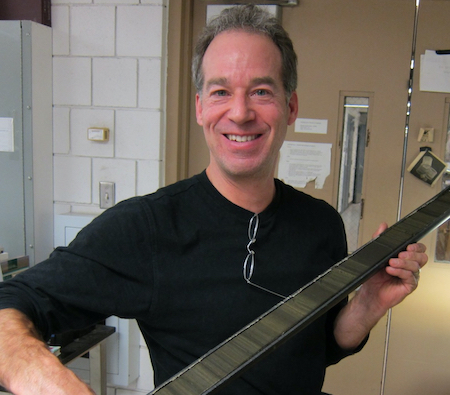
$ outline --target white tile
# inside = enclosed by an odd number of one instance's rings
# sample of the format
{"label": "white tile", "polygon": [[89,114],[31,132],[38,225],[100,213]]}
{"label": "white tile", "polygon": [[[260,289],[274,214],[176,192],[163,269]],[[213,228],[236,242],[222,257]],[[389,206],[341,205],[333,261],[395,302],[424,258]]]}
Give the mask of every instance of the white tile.
{"label": "white tile", "polygon": [[160,57],[162,53],[162,36],[163,8],[160,6],[118,6],[117,11],[117,56],[149,56]]}
{"label": "white tile", "polygon": [[[72,155],[82,156],[103,157],[113,157],[114,153],[114,110],[94,109],[72,109],[70,121],[71,151]],[[87,135],[87,130],[92,127],[103,128],[109,128],[109,140],[105,142],[100,142],[88,140]]]}
{"label": "white tile", "polygon": [[151,193],[155,191],[159,188],[160,182],[160,169],[161,161],[138,161],[137,166],[137,195],[143,195]]}
{"label": "white tile", "polygon": [[158,160],[160,157],[160,124],[161,112],[117,110],[116,115],[115,144],[115,156],[121,158],[146,159],[151,159]]}
{"label": "white tile", "polygon": [[[141,331],[139,331],[139,345],[141,348],[143,347],[147,348],[146,343]],[[141,350],[142,353],[142,348]],[[147,351],[148,353],[148,348]]]}
{"label": "white tile", "polygon": [[140,347],[140,369],[139,376],[137,382],[136,388],[139,390],[143,390],[147,392],[151,391],[154,387],[154,375],[152,366],[150,360],[148,349],[145,347]]}
{"label": "white tile", "polygon": [[90,203],[91,201],[91,159],[87,158],[60,156],[54,156],[54,197],[56,201],[61,202]]}
{"label": "white tile", "polygon": [[111,6],[79,6],[71,8],[70,19],[70,51],[72,55],[85,56],[114,56],[115,36],[115,7]]}
{"label": "white tile", "polygon": [[97,204],[99,203],[99,181],[109,181],[115,183],[115,199],[116,203],[128,198],[136,195],[136,163],[132,160],[108,159],[103,159],[93,158],[93,202]]}
{"label": "white tile", "polygon": [[71,207],[71,212],[77,214],[99,216],[103,211],[104,210],[100,209],[98,205],[92,206],[94,205],[85,205],[87,204],[82,205],[72,204]]}
{"label": "white tile", "polygon": [[161,82],[162,78],[161,71],[161,59],[140,59],[138,67],[139,67],[138,89],[139,105],[140,108],[147,108],[160,109],[162,97]]}
{"label": "white tile", "polygon": [[137,60],[124,58],[95,58],[93,61],[93,99],[94,105],[101,106],[136,107],[137,101]]}
{"label": "white tile", "polygon": [[52,27],[53,49],[53,55],[69,55],[69,6],[52,6],[51,9]]}
{"label": "white tile", "polygon": [[58,105],[91,105],[91,60],[86,58],[53,57],[53,104]]}
{"label": "white tile", "polygon": [[53,153],[68,154],[70,149],[70,132],[69,119],[70,109],[66,107],[53,107]]}
{"label": "white tile", "polygon": [[57,214],[58,215],[68,213],[71,211],[71,206],[72,205],[68,204],[55,203],[53,208],[54,216],[55,218]]}

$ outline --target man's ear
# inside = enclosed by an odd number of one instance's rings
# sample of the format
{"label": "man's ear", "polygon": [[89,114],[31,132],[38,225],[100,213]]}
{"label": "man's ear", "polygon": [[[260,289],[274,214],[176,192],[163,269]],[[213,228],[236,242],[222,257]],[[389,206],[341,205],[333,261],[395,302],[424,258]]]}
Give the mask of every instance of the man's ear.
{"label": "man's ear", "polygon": [[294,91],[292,94],[288,104],[289,110],[288,125],[290,125],[295,122],[296,119],[298,114],[298,97],[296,92]]}
{"label": "man's ear", "polygon": [[196,102],[195,101],[196,109],[196,117],[197,123],[201,126],[203,126],[202,113],[202,107],[201,98],[199,94],[197,93],[195,98]]}

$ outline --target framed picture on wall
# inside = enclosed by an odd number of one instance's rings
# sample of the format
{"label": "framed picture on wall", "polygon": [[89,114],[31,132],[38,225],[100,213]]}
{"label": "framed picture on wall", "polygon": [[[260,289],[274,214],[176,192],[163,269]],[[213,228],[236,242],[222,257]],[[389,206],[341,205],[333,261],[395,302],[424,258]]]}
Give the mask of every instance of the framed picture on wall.
{"label": "framed picture on wall", "polygon": [[438,180],[447,169],[447,164],[435,155],[429,149],[425,149],[418,155],[408,168],[409,172],[418,178],[433,187]]}

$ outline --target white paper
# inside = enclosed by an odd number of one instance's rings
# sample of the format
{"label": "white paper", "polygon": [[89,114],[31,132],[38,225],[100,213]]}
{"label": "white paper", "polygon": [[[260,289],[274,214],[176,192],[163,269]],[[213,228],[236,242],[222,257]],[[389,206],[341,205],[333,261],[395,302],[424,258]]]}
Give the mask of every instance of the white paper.
{"label": "white paper", "polygon": [[295,132],[302,133],[325,134],[327,134],[327,128],[328,120],[324,119],[315,119],[301,118],[297,118],[295,122]]}
{"label": "white paper", "polygon": [[280,159],[278,177],[294,187],[304,188],[309,182],[314,181],[316,189],[322,189],[326,178],[330,175],[331,159],[331,152],[332,144],[320,143],[310,143],[289,141],[285,141],[280,152]]}
{"label": "white paper", "polygon": [[434,51],[430,50],[426,50],[424,55],[421,55],[420,78],[420,90],[422,91],[441,92],[450,93],[450,55],[439,55]]}
{"label": "white paper", "polygon": [[13,118],[0,117],[0,152],[14,152],[14,137]]}

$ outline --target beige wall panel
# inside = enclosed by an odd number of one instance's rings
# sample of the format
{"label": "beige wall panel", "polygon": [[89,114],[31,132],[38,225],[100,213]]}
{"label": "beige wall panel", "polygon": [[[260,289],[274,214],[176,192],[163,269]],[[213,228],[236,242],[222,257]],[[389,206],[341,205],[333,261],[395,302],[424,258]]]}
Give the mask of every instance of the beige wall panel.
{"label": "beige wall panel", "polygon": [[361,352],[343,360],[336,365],[332,366],[327,369],[326,378],[323,391],[335,395],[379,395],[380,389],[380,379],[382,372],[386,328],[386,319],[383,319],[372,331],[368,342]]}
{"label": "beige wall panel", "polygon": [[[449,394],[450,380],[448,372],[450,364],[450,287],[450,263],[434,263],[435,233],[424,239],[430,256],[430,263],[422,271],[419,289],[393,311],[393,315],[385,395],[418,395],[427,394],[440,395]],[[441,93],[421,92],[419,88],[420,56],[425,50],[450,49],[450,26],[448,19],[450,12],[450,1],[422,0],[420,7],[416,54],[418,62],[414,86],[407,158],[408,166],[419,152],[420,146],[430,146],[435,154],[444,159],[449,106],[445,102],[449,100],[450,94]],[[403,215],[416,207],[418,201],[422,203],[441,190],[441,182],[432,188],[407,172],[405,179]],[[417,140],[420,127],[435,127],[435,139],[433,143],[419,143]]]}
{"label": "beige wall panel", "polygon": [[[373,92],[374,98],[370,111],[372,116],[370,149],[366,158],[364,186],[366,203],[362,235],[362,242],[369,240],[378,223],[384,220],[391,224],[396,222],[405,125],[407,92],[414,16],[414,1],[329,1],[319,2],[303,0],[299,7],[283,13],[283,23],[293,37],[299,57],[299,117],[329,119],[329,135],[320,137],[289,132],[287,139],[335,143],[340,130],[338,100],[340,91],[347,90]],[[435,309],[429,305],[438,294],[430,293],[427,281],[421,281],[420,291],[395,309],[388,368],[387,394],[449,393],[441,365],[447,361],[444,354],[450,355],[446,339],[439,335],[448,332],[446,320],[441,320],[442,313],[449,317],[448,302]],[[374,330],[366,347],[360,354],[352,357],[329,369],[324,390],[336,395],[379,394],[384,346],[385,324],[384,319]],[[420,145],[416,140],[420,127],[435,127],[437,134],[433,149],[437,154],[444,143],[445,94],[418,92],[418,70],[416,78],[408,153],[408,164],[418,154]],[[438,33],[433,26],[438,25],[447,30],[450,2],[423,1],[420,22],[418,56],[426,49],[448,48],[449,31]],[[437,192],[407,173],[405,181],[404,214],[408,213]],[[306,192],[334,203],[336,199],[337,168],[334,176],[328,179],[323,190],[315,190],[311,184],[304,188]],[[434,279],[450,274],[450,270],[440,270],[432,266],[423,271],[423,276],[437,269],[440,273]],[[429,351],[441,343],[446,351],[433,360],[434,352]],[[426,372],[433,370],[432,378],[437,378],[432,391],[424,391],[431,384]],[[422,314],[416,303],[417,299],[424,300],[422,308],[428,310],[428,314]],[[444,300],[450,302],[449,293],[444,289]],[[428,382],[428,386],[418,386],[419,381]],[[432,334],[422,344],[427,332]],[[436,34],[442,37],[438,40],[432,39]],[[334,148],[333,155],[339,154]]]}
{"label": "beige wall panel", "polygon": [[393,310],[388,364],[385,395],[421,395],[425,394],[442,395],[448,395],[450,386],[449,370],[450,362],[450,306],[450,293],[448,287],[450,272],[450,265],[430,263],[422,272],[420,286],[417,291],[401,304]]}
{"label": "beige wall panel", "polygon": [[[450,93],[421,92],[419,88],[420,64],[420,55],[425,53],[425,50],[450,49],[450,24],[448,20],[450,13],[450,1],[423,0],[421,4],[418,31],[416,56],[418,64],[416,68],[412,101],[412,107],[407,158],[408,166],[418,154],[421,146],[430,146],[435,154],[443,158],[446,138],[446,128],[448,116],[445,103],[446,98],[450,98]],[[438,192],[441,188],[440,184],[432,188],[408,173],[405,178],[405,196],[403,206],[403,215],[412,210],[417,200],[424,202]],[[417,139],[420,127],[435,127],[435,141],[431,143],[419,143]]]}
{"label": "beige wall panel", "polygon": [[309,135],[290,132],[287,139],[306,141],[328,142],[333,144],[332,174],[327,180],[323,190],[315,190],[312,184],[305,188],[306,192],[336,205],[339,155],[336,142],[342,126],[337,122],[342,109],[338,107],[340,91],[373,92],[373,101],[369,110],[372,121],[370,143],[366,157],[364,185],[365,213],[362,229],[362,241],[367,241],[382,220],[392,223],[396,220],[407,93],[414,13],[413,2],[402,0],[367,0],[363,2],[352,0],[331,0],[325,1],[303,0],[298,7],[283,10],[283,24],[291,34],[299,57],[299,117],[327,119],[329,123],[328,134],[319,138]]}
{"label": "beige wall panel", "polygon": [[[441,395],[449,393],[450,383],[448,376],[448,367],[450,363],[450,291],[447,285],[450,281],[450,264],[433,262],[435,235],[431,235],[422,240],[428,247],[430,262],[422,272],[422,276],[418,290],[393,310],[390,336],[385,395],[419,395],[428,394]],[[450,13],[450,1],[421,1],[417,44],[415,78],[406,165],[409,165],[418,154],[421,146],[429,145],[435,153],[443,159],[448,117],[448,105],[444,104],[450,94],[422,92],[419,91],[420,55],[427,49],[446,49],[449,45],[450,28],[447,20]],[[378,349],[373,349],[374,341],[380,348],[383,343],[381,328],[385,327],[384,322],[377,326],[367,347],[360,355],[347,359],[328,371],[326,389],[335,395],[344,394],[379,394],[379,389],[375,390],[370,377],[371,365],[378,365]],[[398,156],[396,144],[385,143],[394,141],[386,137],[386,141],[378,140],[371,148],[371,160],[380,164],[380,172],[373,174],[366,190],[369,196],[376,195],[376,200],[373,204],[376,215],[381,215],[385,211],[382,203],[387,195],[379,193],[377,189],[384,177],[392,178],[388,166],[384,166],[377,152],[382,151],[387,159],[393,155]],[[403,215],[407,214],[440,190],[440,184],[432,188],[406,172],[403,201]],[[435,141],[431,143],[418,143],[417,138],[420,127],[435,127]],[[383,124],[391,133],[401,126],[391,127],[381,113],[375,112],[374,117],[374,124]],[[376,96],[376,106],[378,111],[379,96]],[[347,370],[358,374],[348,376]],[[392,172],[397,177],[398,170],[394,168]],[[365,380],[368,386],[359,388]]]}

